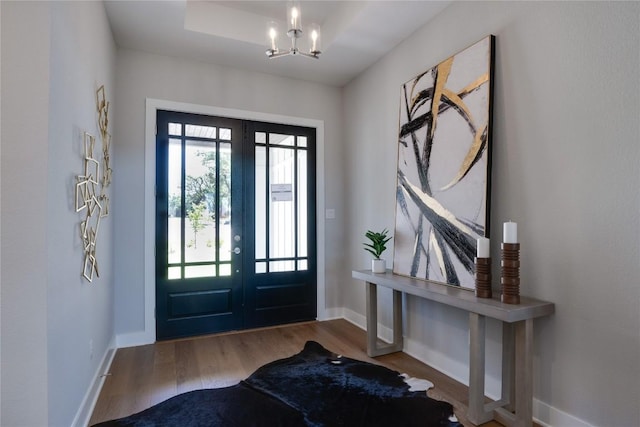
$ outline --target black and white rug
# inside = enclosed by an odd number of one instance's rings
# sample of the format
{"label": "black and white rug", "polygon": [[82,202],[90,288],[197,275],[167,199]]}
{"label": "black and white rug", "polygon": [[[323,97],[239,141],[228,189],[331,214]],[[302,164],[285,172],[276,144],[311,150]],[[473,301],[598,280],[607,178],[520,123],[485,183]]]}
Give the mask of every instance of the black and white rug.
{"label": "black and white rug", "polygon": [[224,388],[199,390],[178,395],[137,414],[96,425],[101,427],[122,426],[178,426],[185,427],[208,426],[241,427],[249,426],[262,427],[314,426],[421,427],[458,426],[458,422],[450,422],[449,418],[454,412],[451,404],[429,398],[424,391],[412,391],[410,381],[396,371],[366,362],[335,355],[316,342],[309,340],[301,352],[291,357],[275,361],[263,366],[245,380],[234,386]]}

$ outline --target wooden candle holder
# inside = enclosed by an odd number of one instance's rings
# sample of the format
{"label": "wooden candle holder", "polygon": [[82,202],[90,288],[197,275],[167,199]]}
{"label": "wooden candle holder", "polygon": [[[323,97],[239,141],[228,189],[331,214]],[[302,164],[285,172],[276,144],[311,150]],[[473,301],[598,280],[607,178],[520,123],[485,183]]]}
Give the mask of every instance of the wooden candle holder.
{"label": "wooden candle holder", "polygon": [[492,298],[491,275],[491,258],[475,258],[475,293],[476,297],[481,298]]}
{"label": "wooden candle holder", "polygon": [[519,257],[520,247],[520,243],[502,243],[502,248],[501,253],[502,257],[501,262],[501,268],[502,272],[501,277],[501,302],[508,304],[520,304],[520,297],[519,293],[520,279],[519,269],[520,265]]}

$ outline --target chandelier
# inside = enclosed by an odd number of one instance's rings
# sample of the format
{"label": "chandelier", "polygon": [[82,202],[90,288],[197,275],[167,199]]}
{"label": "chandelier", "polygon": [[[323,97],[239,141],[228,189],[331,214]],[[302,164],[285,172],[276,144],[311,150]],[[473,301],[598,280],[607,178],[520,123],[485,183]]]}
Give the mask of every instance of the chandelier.
{"label": "chandelier", "polygon": [[277,43],[278,35],[278,28],[276,22],[269,22],[267,30],[268,42],[268,47],[266,51],[267,58],[276,58],[289,55],[300,55],[311,58],[318,59],[321,53],[320,48],[320,27],[316,24],[309,25],[309,38],[310,48],[308,53],[299,49],[297,44],[298,40],[302,38],[303,32],[301,22],[300,4],[296,2],[289,2],[287,9],[287,24],[290,28],[286,32],[287,36],[291,39],[291,47],[287,50],[280,50]]}

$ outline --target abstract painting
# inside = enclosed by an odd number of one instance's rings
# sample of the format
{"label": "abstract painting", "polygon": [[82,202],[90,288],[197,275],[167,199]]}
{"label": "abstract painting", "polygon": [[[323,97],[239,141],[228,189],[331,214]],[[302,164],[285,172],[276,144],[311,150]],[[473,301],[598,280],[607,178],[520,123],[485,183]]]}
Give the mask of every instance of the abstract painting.
{"label": "abstract painting", "polygon": [[491,137],[494,36],[489,36],[404,83],[401,88],[398,143],[398,157],[393,272],[397,274],[456,286],[470,290],[474,290],[474,261],[477,238],[489,234]]}

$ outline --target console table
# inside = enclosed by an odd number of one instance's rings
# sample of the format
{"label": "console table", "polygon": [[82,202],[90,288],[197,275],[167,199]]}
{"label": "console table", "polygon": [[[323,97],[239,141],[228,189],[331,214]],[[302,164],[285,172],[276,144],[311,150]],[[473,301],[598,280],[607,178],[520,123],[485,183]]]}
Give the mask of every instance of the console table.
{"label": "console table", "polygon": [[[538,317],[548,316],[554,313],[555,307],[553,303],[521,296],[521,303],[516,305],[505,304],[496,298],[491,299],[477,298],[473,292],[455,287],[396,275],[389,270],[385,273],[375,274],[368,270],[357,270],[352,272],[353,277],[366,282],[367,352],[369,356],[374,357],[403,350],[402,319],[402,292],[467,311],[469,316],[470,352],[468,417],[470,421],[477,425],[494,419],[507,426],[532,426],[533,378],[533,320]],[[503,321],[502,354],[502,395],[500,400],[485,404],[484,388],[485,384],[485,325],[487,317]],[[377,286],[382,286],[393,290],[393,342],[385,343],[378,338],[377,325]]]}

